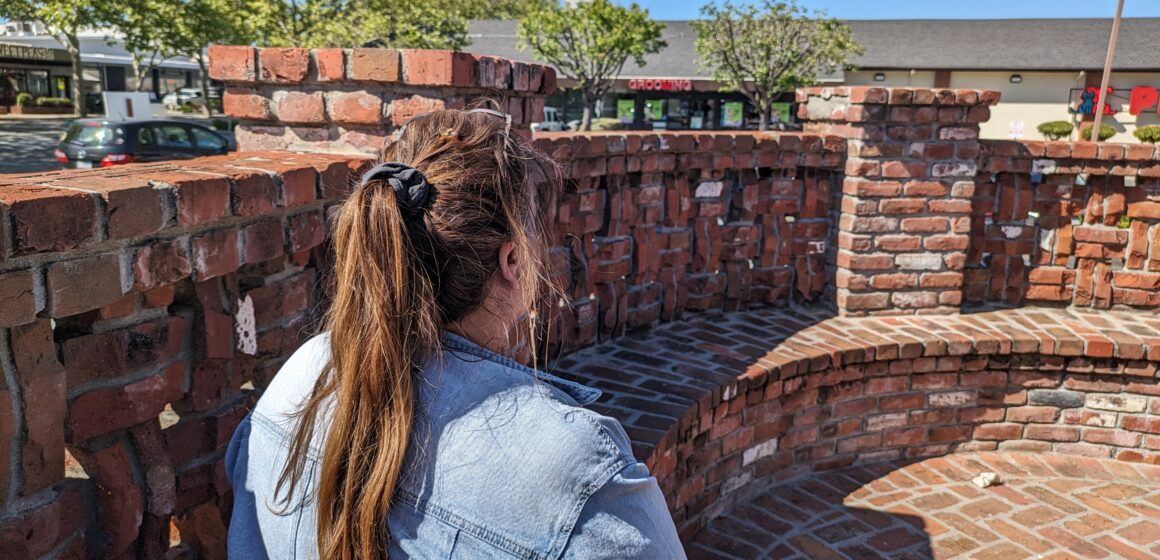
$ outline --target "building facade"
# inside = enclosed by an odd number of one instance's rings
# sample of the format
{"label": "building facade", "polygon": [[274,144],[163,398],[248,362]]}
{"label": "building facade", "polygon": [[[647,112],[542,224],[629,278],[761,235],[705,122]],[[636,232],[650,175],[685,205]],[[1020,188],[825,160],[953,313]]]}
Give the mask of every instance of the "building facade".
{"label": "building facade", "polygon": [[[27,92],[36,97],[53,97],[72,98],[72,70],[69,55],[56,39],[45,32],[40,26],[23,22],[7,22],[0,30],[0,105],[11,104],[18,93]],[[134,74],[132,54],[122,47],[116,36],[104,31],[85,32],[80,36],[82,91],[88,96],[94,96],[106,91],[138,91],[137,78]],[[199,66],[195,60],[184,57],[171,57],[162,61],[143,76],[144,85],[141,90],[153,93],[157,99],[169,92],[186,87],[196,87],[199,77]]]}
{"label": "building facade", "polygon": [[[855,69],[818,77],[822,85],[868,85],[994,89],[1002,92],[1002,101],[980,131],[984,138],[1043,138],[1035,128],[1044,122],[1062,120],[1081,126],[1092,120],[1111,26],[1111,19],[1040,19],[1032,20],[855,20],[846,22],[865,52],[854,60]],[[688,21],[666,21],[662,37],[669,46],[660,53],[647,56],[644,68],[628,63],[601,105],[600,117],[619,119],[627,128],[647,129],[722,128],[754,128],[757,113],[737,92],[723,92],[694,52],[695,33]],[[1153,91],[1160,90],[1160,62],[1151,39],[1160,34],[1160,18],[1130,18],[1123,20],[1110,83],[1112,90],[1099,106],[1107,105],[1103,121],[1115,128],[1114,142],[1137,142],[1132,132],[1140,126],[1160,123],[1156,102],[1143,106]],[[472,52],[533,61],[532,53],[517,49],[515,21],[474,21],[469,28]],[[548,100],[574,119],[580,108],[578,97],[562,93]],[[777,116],[793,128],[792,96],[786,95]]]}

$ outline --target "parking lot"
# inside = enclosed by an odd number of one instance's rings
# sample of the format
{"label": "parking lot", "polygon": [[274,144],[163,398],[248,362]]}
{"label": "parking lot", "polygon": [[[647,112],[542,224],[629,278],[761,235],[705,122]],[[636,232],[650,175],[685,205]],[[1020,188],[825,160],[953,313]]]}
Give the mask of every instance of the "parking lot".
{"label": "parking lot", "polygon": [[36,119],[0,119],[0,173],[32,172],[53,170],[59,167],[53,156],[53,151],[70,118],[52,119],[40,118]]}

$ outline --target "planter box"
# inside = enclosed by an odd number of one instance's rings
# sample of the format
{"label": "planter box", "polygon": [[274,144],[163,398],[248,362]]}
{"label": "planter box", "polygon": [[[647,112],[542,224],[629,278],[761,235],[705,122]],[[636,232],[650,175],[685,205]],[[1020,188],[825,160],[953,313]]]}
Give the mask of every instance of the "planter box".
{"label": "planter box", "polygon": [[73,109],[71,106],[67,107],[51,107],[23,106],[12,105],[7,108],[11,114],[22,115],[40,115],[63,114],[73,114]]}

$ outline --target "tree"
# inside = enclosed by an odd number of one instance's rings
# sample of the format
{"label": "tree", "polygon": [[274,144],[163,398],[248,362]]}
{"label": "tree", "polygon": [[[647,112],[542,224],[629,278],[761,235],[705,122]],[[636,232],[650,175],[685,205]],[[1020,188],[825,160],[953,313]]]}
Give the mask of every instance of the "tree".
{"label": "tree", "polygon": [[555,66],[566,76],[576,81],[582,95],[584,106],[581,129],[590,131],[593,106],[608,90],[630,56],[640,66],[645,66],[644,56],[659,51],[668,45],[660,37],[664,25],[651,19],[648,12],[634,3],[627,7],[614,5],[608,0],[593,0],[566,6],[552,4],[544,8],[534,9],[518,22],[518,35],[520,48],[530,47],[537,58]]}
{"label": "tree", "polygon": [[466,19],[460,15],[453,0],[428,0],[405,2],[385,0],[266,0],[253,8],[255,12],[253,20],[259,45],[312,48],[373,46],[403,48],[456,49],[466,46]]}
{"label": "tree", "polygon": [[162,43],[171,52],[194,59],[198,62],[200,71],[200,85],[207,113],[212,116],[213,108],[210,100],[207,62],[205,53],[208,46],[214,43],[237,44],[247,44],[253,40],[253,33],[249,25],[249,17],[254,13],[246,8],[243,3],[230,0],[161,0],[177,3],[180,13],[165,30]]}
{"label": "tree", "polygon": [[41,22],[52,35],[67,51],[70,57],[72,69],[71,76],[74,111],[77,116],[83,117],[87,114],[84,103],[79,32],[85,28],[98,28],[108,22],[115,8],[115,0],[0,0],[0,19],[10,19]]}
{"label": "tree", "polygon": [[123,46],[131,55],[133,72],[136,83],[135,91],[144,91],[145,77],[168,58],[174,55],[172,43],[167,40],[171,24],[182,16],[182,3],[178,0],[136,0],[125,3],[110,23],[117,31]]}
{"label": "tree", "polygon": [[849,65],[852,58],[862,53],[862,47],[852,39],[850,28],[837,20],[826,18],[823,12],[808,13],[793,0],[785,1],[762,0],[755,4],[737,6],[728,0],[720,7],[712,3],[701,7],[702,20],[691,22],[697,34],[695,49],[701,61],[713,71],[715,80],[725,89],[740,91],[757,107],[759,115],[759,130],[766,130],[774,103],[779,93],[816,83],[818,72],[830,72]]}

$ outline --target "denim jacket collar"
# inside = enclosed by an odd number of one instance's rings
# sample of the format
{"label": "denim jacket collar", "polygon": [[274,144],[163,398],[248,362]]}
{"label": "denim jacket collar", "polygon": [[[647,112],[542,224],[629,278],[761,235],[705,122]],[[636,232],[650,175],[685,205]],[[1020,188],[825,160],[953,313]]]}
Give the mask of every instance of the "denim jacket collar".
{"label": "denim jacket collar", "polygon": [[528,367],[508,357],[498,354],[454,333],[444,331],[442,341],[445,350],[461,352],[499,364],[534,378],[548,383],[562,391],[577,402],[581,406],[586,406],[598,400],[602,394],[600,390],[560,378],[551,374]]}

